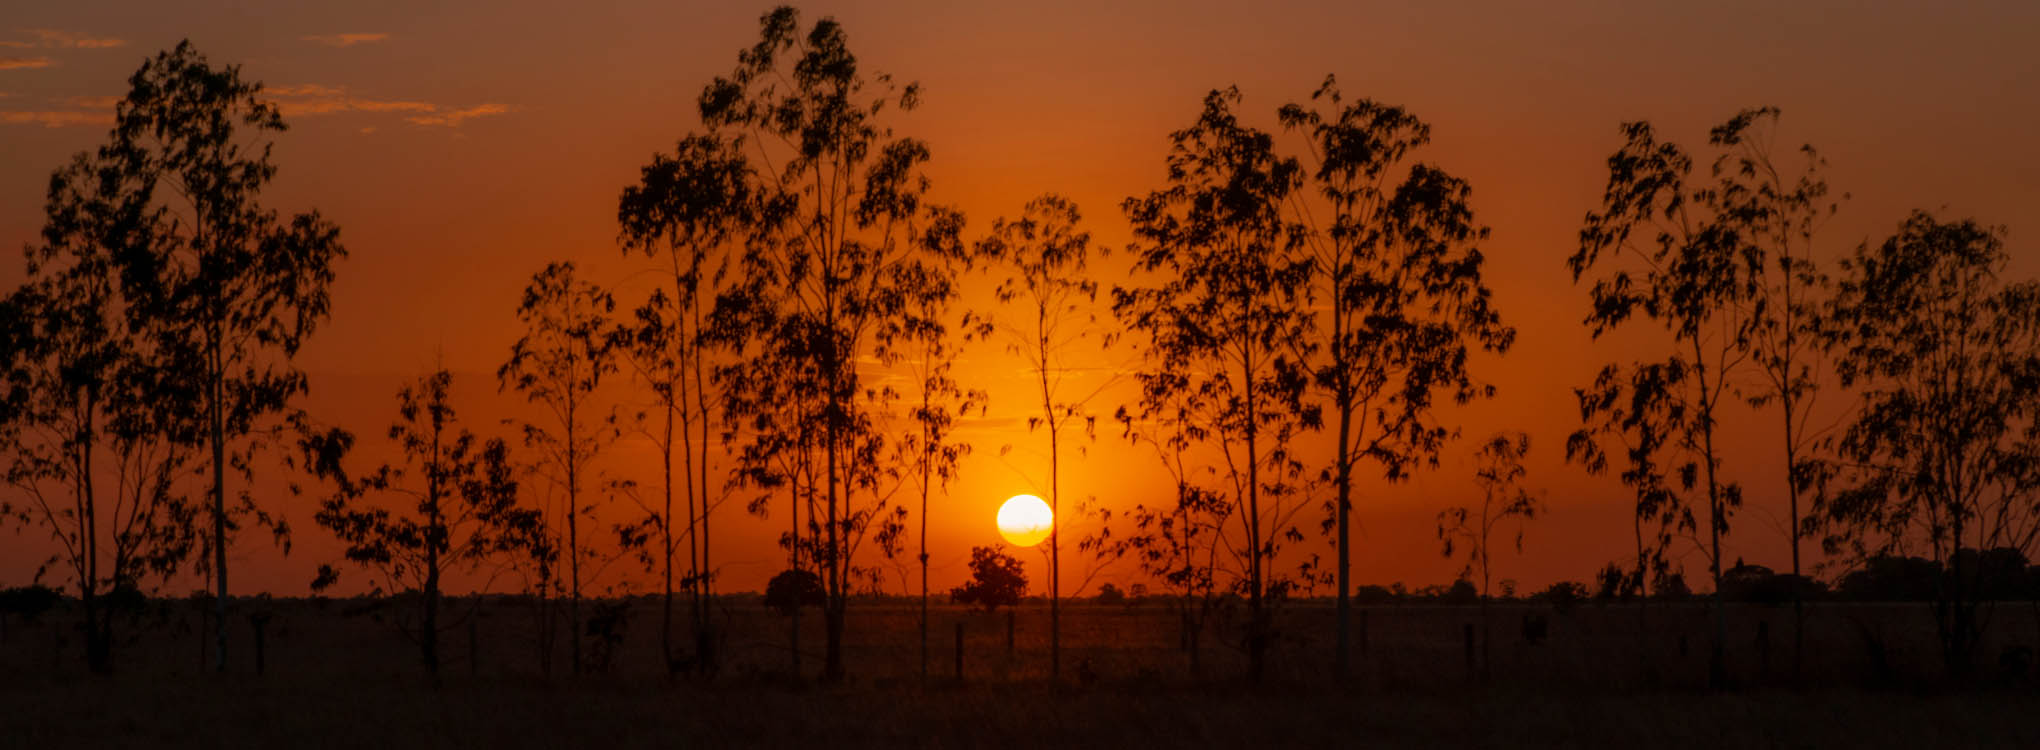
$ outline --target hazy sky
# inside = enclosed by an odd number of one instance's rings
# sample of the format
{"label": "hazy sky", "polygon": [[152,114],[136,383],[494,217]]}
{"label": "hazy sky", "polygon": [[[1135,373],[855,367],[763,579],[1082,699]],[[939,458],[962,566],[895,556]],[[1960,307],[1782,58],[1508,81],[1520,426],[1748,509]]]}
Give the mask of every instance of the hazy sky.
{"label": "hazy sky", "polygon": [[[1828,255],[1883,236],[1914,206],[2009,226],[2016,275],[2033,274],[2033,212],[2039,199],[2040,3],[1731,2],[1427,3],[1030,2],[1001,5],[906,3],[807,3],[803,18],[838,17],[865,66],[924,84],[923,107],[896,124],[932,144],[935,199],[962,207],[974,235],[1048,189],[1076,199],[1101,244],[1119,248],[1129,237],[1118,201],[1161,184],[1167,132],[1189,124],[1208,88],[1238,84],[1247,113],[1272,130],[1277,106],[1307,97],[1327,72],[1337,74],[1346,93],[1403,105],[1433,125],[1434,145],[1420,156],[1472,181],[1497,303],[1520,337],[1507,360],[1478,363],[1503,393],[1497,401],[1447,413],[1472,438],[1505,428],[1528,430],[1535,441],[1529,485],[1544,492],[1551,512],[1528,529],[1525,555],[1499,554],[1497,576],[1533,585],[1581,578],[1630,549],[1627,496],[1615,482],[1562,464],[1563,437],[1578,425],[1570,391],[1638,341],[1591,342],[1581,324],[1587,298],[1564,270],[1583,214],[1597,205],[1619,122],[1648,118],[1668,137],[1697,147],[1709,126],[1750,105],[1783,107],[1782,143],[1814,142],[1830,160],[1829,183],[1851,196],[1822,241]],[[651,282],[616,244],[615,199],[652,155],[695,127],[694,95],[755,39],[765,4],[660,2],[0,2],[0,247],[17,248],[37,236],[47,175],[72,153],[101,143],[126,78],[147,56],[189,37],[213,62],[238,64],[281,102],[292,129],[276,141],[280,175],[264,200],[284,212],[316,208],[340,225],[351,255],[340,268],[332,319],[299,358],[312,377],[314,417],[375,435],[393,418],[395,388],[441,361],[456,372],[466,420],[480,431],[510,435],[498,420],[521,413],[492,376],[518,332],[513,308],[527,278],[551,259],[571,259],[630,299]],[[936,587],[961,581],[970,546],[994,542],[993,511],[1005,496],[1038,488],[1044,469],[1040,436],[1027,434],[1021,361],[992,346],[970,350],[962,375],[993,394],[989,417],[965,427],[978,449],[931,521]],[[1401,487],[1361,486],[1357,581],[1447,582],[1460,565],[1439,557],[1433,517],[1442,506],[1470,500],[1468,438],[1448,452],[1440,469]],[[1743,481],[1749,505],[1731,538],[1729,558],[1786,567],[1778,438],[1769,418],[1738,410],[1731,477]],[[1119,508],[1167,500],[1146,455],[1107,430],[1069,472],[1064,492]],[[335,546],[311,521],[309,502],[269,498],[298,528],[289,558],[252,539],[236,546],[238,586],[298,593]],[[718,513],[726,589],[758,589],[785,557],[767,543],[785,521],[749,518],[735,501]],[[0,585],[21,583],[41,532],[0,553]],[[657,467],[641,445],[622,445],[606,470],[647,481]],[[0,263],[0,285],[12,287],[23,273],[14,260]],[[1704,576],[1704,558],[1684,557],[1692,580]],[[1109,368],[1113,353],[1086,354]]]}

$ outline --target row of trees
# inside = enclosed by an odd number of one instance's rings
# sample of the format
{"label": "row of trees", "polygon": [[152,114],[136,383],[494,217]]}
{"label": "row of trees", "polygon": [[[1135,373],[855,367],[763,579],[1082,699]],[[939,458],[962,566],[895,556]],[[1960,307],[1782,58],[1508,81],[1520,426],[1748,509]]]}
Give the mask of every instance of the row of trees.
{"label": "row of trees", "polygon": [[[1096,525],[1074,548],[1091,566],[1131,558],[1178,606],[1194,671],[1204,620],[1234,596],[1246,604],[1242,649],[1261,676],[1285,597],[1331,583],[1339,600],[1335,674],[1348,674],[1353,510],[1360,482],[1398,482],[1437,464],[1458,433],[1445,408],[1496,396],[1474,365],[1507,352],[1515,338],[1492,304],[1470,184],[1419,158],[1430,128],[1402,108],[1345,96],[1329,76],[1309,100],[1273,109],[1274,132],[1256,126],[1237,89],[1211,91],[1191,125],[1171,134],[1162,185],[1120,205],[1133,230],[1125,281],[1101,289],[1096,247],[1073,201],[1047,193],[972,241],[961,211],[931,201],[927,144],[892,131],[893,115],[919,105],[919,87],[862,70],[840,25],[779,8],[762,17],[760,38],[699,94],[700,127],[648,162],[617,200],[621,253],[657,263],[659,283],[634,306],[560,261],[535,273],[516,310],[525,330],[496,374],[499,388],[531,402],[518,445],[474,435],[455,417],[452,375],[436,371],[400,392],[388,463],[363,469],[353,433],[311,421],[292,406],[306,384],[289,360],[325,315],[338,229],[311,213],[283,220],[257,200],[274,171],[264,139],[284,125],[257,85],[179,45],[137,72],[108,143],[53,176],[43,241],[29,251],[29,282],[4,300],[9,515],[51,529],[87,608],[95,669],[108,668],[112,621],[94,605],[108,591],[141,591],[194,563],[218,588],[216,664],[225,664],[226,549],[234,528],[263,523],[287,539],[244,488],[227,503],[229,468],[246,484],[264,452],[318,481],[318,521],[382,590],[420,594],[410,632],[435,672],[445,578],[483,565],[517,571],[538,607],[540,654],[549,655],[562,617],[573,671],[584,669],[585,599],[615,562],[635,558],[660,580],[667,665],[713,673],[718,659],[713,519],[733,498],[761,517],[783,508],[790,602],[814,580],[825,624],[823,679],[841,679],[849,592],[918,540],[923,670],[927,663],[927,517],[970,448],[954,431],[986,398],[952,371],[964,346],[999,339],[1032,377],[1028,425],[1047,439],[1045,491],[1060,530],[1084,510],[1062,499],[1061,458],[1095,439],[1102,383],[1080,374],[1086,343],[1132,353],[1129,402],[1109,410],[1124,439],[1152,448],[1174,491]],[[1569,267],[1589,287],[1594,335],[1645,327],[1639,361],[1611,364],[1578,393],[1582,420],[1565,453],[1594,473],[1614,471],[1635,494],[1634,557],[1606,579],[1619,595],[1655,593],[1690,543],[1724,591],[1723,546],[1744,494],[1716,433],[1735,402],[1778,413],[1794,577],[1804,536],[1823,534],[1832,560],[1861,560],[1923,548],[1949,571],[1935,608],[1951,664],[1964,664],[1982,628],[1964,549],[2030,550],[2040,530],[2034,284],[2003,282],[1999,231],[1915,214],[1892,239],[1836,259],[1814,242],[1834,206],[1811,148],[1789,169],[1771,153],[1776,110],[1750,110],[1712,131],[1709,176],[1644,122],[1625,126],[1602,206],[1588,216]],[[1487,601],[1494,532],[1542,512],[1524,483],[1529,437],[1507,432],[1480,443],[1477,502],[1439,514],[1445,555],[1462,552]],[[662,456],[656,487],[604,478],[601,459],[626,432],[644,437]],[[1051,675],[1060,674],[1061,532],[1047,542]],[[964,310],[962,288],[989,274],[997,306]],[[1295,552],[1316,516],[1337,560]],[[673,643],[675,610],[684,597],[693,647]],[[1713,671],[1721,679],[1726,612],[1717,603]],[[209,507],[179,489],[196,474],[210,477]],[[627,498],[643,513],[621,522],[607,507]],[[791,655],[800,672],[799,607],[793,607]]]}
{"label": "row of trees", "polygon": [[[1591,281],[1588,323],[1596,336],[1640,326],[1668,346],[1628,363],[1611,363],[1577,396],[1584,426],[1568,442],[1568,456],[1597,474],[1614,469],[1636,497],[1635,557],[1625,586],[1640,591],[1671,564],[1674,546],[1690,539],[1705,558],[1715,591],[1725,590],[1724,541],[1744,497],[1742,473],[1731,472],[1720,430],[1735,401],[1774,415],[1784,466],[1774,485],[1786,500],[1791,576],[1803,579],[1802,539],[1818,535],[1831,559],[1845,564],[1922,552],[1946,571],[1937,589],[1935,614],[1947,663],[1958,675],[1967,669],[1981,633],[1974,552],[2003,549],[2029,556],[2040,533],[2040,421],[2040,380],[2040,284],[2006,279],[2002,230],[1915,211],[1889,239],[1840,253],[1823,246],[1820,231],[1838,207],[1822,174],[1826,162],[1811,145],[1780,155],[1775,144],[1776,108],[1742,111],[1710,132],[1711,165],[1696,175],[1694,155],[1641,122],[1624,125],[1625,145],[1608,160],[1609,179],[1601,208],[1588,215],[1569,265],[1577,281]],[[1726,612],[1717,596],[1710,672],[1717,683],[1725,681]],[[1795,593],[1795,665],[1803,650],[1803,597]]]}

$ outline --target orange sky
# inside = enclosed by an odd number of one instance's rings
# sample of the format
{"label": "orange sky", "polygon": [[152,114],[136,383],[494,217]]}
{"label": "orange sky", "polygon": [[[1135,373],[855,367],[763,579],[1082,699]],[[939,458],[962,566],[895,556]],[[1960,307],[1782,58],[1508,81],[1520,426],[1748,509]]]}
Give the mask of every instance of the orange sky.
{"label": "orange sky", "polygon": [[[2031,3],[1564,3],[1395,3],[1041,2],[992,7],[937,3],[804,4],[804,17],[837,16],[864,64],[925,85],[924,106],[895,124],[932,144],[936,199],[964,209],[974,235],[1048,189],[1076,199],[1101,244],[1121,247],[1129,236],[1117,202],[1160,185],[1167,133],[1190,122],[1206,89],[1237,83],[1263,128],[1281,103],[1304,98],[1329,71],[1349,94],[1405,105],[1435,128],[1426,158],[1472,181],[1478,215],[1494,232],[1484,247],[1498,307],[1520,334],[1507,360],[1480,362],[1501,399],[1445,415],[1474,437],[1508,427],[1533,434],[1530,485],[1544,491],[1551,512],[1530,528],[1523,557],[1501,550],[1496,574],[1534,588],[1561,578],[1582,579],[1628,550],[1628,507],[1621,487],[1561,463],[1563,437],[1577,425],[1570,390],[1635,341],[1590,342],[1580,323],[1587,300],[1563,269],[1583,214],[1596,206],[1619,121],[1650,118],[1668,136],[1697,146],[1707,127],[1747,105],[1783,107],[1782,142],[1813,141],[1831,159],[1830,184],[1853,195],[1824,240],[1829,254],[1884,235],[1913,206],[2010,225],[2015,275],[2034,274],[2029,218],[2040,195],[2039,7]],[[650,282],[616,250],[615,197],[651,156],[694,127],[694,94],[754,39],[763,4],[654,2],[429,4],[389,1],[319,4],[89,2],[13,4],[0,25],[0,246],[16,248],[36,237],[47,175],[71,153],[99,143],[126,78],[145,56],[189,36],[215,63],[235,62],[278,94],[293,129],[277,141],[278,179],[264,198],[286,212],[315,207],[340,224],[351,257],[340,267],[332,319],[299,358],[311,377],[313,415],[373,435],[393,418],[395,388],[444,358],[472,426],[508,436],[497,420],[522,412],[495,391],[493,372],[519,331],[512,310],[527,277],[551,259],[570,259],[632,299]],[[993,395],[989,417],[964,428],[978,449],[930,523],[936,588],[961,581],[970,546],[994,542],[993,511],[1006,495],[1039,490],[1042,436],[1026,433],[1022,361],[990,345],[970,350],[960,375]],[[1403,486],[1362,485],[1355,580],[1444,583],[1459,567],[1439,557],[1433,518],[1439,507],[1469,499],[1469,441],[1459,443],[1438,470]],[[1774,419],[1741,412],[1730,474],[1744,482],[1749,505],[1730,540],[1731,557],[1785,567]],[[1095,495],[1114,508],[1166,499],[1149,458],[1102,429],[1097,445],[1069,469],[1065,496]],[[298,594],[335,545],[311,523],[309,504],[272,500],[297,526],[296,550],[287,558],[251,539],[235,548],[237,586]],[[758,589],[785,557],[768,543],[784,522],[746,517],[735,502],[718,516],[724,589]],[[22,583],[42,547],[40,531],[0,541],[0,585]],[[606,467],[613,475],[652,479],[643,446],[622,445]],[[0,263],[0,286],[12,287],[23,273],[14,260]],[[1095,410],[1108,416],[1119,395],[1109,390]],[[1694,578],[1705,568],[1697,553],[1684,558]],[[1118,277],[1116,258],[1099,275],[1107,286]],[[1116,353],[1082,355],[1109,368]]]}

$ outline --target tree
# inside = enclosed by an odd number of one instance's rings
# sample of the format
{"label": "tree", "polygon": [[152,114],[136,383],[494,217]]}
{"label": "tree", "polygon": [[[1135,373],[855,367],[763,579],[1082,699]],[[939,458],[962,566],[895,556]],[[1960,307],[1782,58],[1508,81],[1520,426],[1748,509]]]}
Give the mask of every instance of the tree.
{"label": "tree", "polygon": [[1491,596],[1492,553],[1491,536],[1497,526],[1513,518],[1517,523],[1514,545],[1519,555],[1522,549],[1523,525],[1541,511],[1537,498],[1518,485],[1527,472],[1522,463],[1530,448],[1530,436],[1519,432],[1497,434],[1485,441],[1476,452],[1475,482],[1481,489],[1481,503],[1477,508],[1462,506],[1441,511],[1438,517],[1438,533],[1446,557],[1451,558],[1458,547],[1466,550],[1468,562],[1459,579],[1477,571],[1480,580],[1479,599],[1483,629],[1482,666],[1484,676],[1491,674],[1492,628],[1489,607]]}
{"label": "tree", "polygon": [[582,564],[596,553],[580,538],[580,521],[593,517],[595,504],[583,498],[592,461],[612,442],[616,434],[614,415],[604,415],[596,408],[595,393],[605,377],[617,371],[615,342],[610,335],[614,300],[608,292],[576,278],[573,263],[554,262],[533,276],[519,306],[518,315],[528,330],[512,347],[510,357],[498,370],[499,387],[516,391],[544,409],[547,423],[524,422],[524,444],[538,455],[533,469],[564,497],[565,505],[558,517],[565,525],[565,543],[557,546],[565,558],[571,671],[578,675],[582,669],[580,604],[586,579]]}
{"label": "tree", "polygon": [[825,596],[819,577],[813,571],[788,569],[774,575],[768,584],[764,599],[765,605],[788,615],[797,615],[799,608],[810,606],[821,606]]}
{"label": "tree", "polygon": [[[1791,174],[1773,153],[1775,127],[1781,112],[1775,108],[1748,109],[1712,131],[1711,142],[1720,149],[1713,171],[1717,181],[1715,196],[1724,222],[1732,223],[1752,267],[1750,348],[1764,381],[1746,398],[1754,408],[1776,407],[1782,422],[1791,575],[1802,578],[1801,541],[1804,535],[1802,497],[1819,479],[1820,462],[1808,459],[1823,431],[1815,429],[1812,413],[1818,402],[1819,331],[1822,326],[1820,304],[1828,283],[1813,246],[1819,231],[1838,208],[1821,173],[1827,162],[1810,144],[1797,148],[1803,163]],[[1794,593],[1794,673],[1804,664],[1804,586],[1795,586]]]}
{"label": "tree", "polygon": [[1828,337],[1842,385],[1859,389],[1863,402],[1834,445],[1838,488],[1819,494],[1815,507],[1831,528],[1828,550],[1870,561],[1882,556],[1903,556],[1922,547],[1946,572],[1936,578],[1933,608],[1944,659],[1952,675],[1966,677],[1982,635],[1976,550],[2009,549],[2031,558],[2040,532],[2040,355],[2040,282],[2003,280],[2010,256],[2003,247],[2002,231],[1969,220],[1947,221],[1916,211],[1884,243],[1862,246],[1840,264],[1840,281],[1828,312],[1831,326]]}
{"label": "tree", "polygon": [[1187,374],[1163,367],[1135,372],[1141,395],[1137,408],[1120,407],[1115,414],[1129,442],[1150,444],[1173,482],[1173,502],[1152,507],[1142,503],[1131,510],[1132,532],[1122,536],[1116,545],[1133,557],[1140,570],[1159,581],[1170,594],[1169,600],[1177,612],[1181,633],[1179,640],[1193,677],[1202,677],[1201,642],[1206,623],[1221,601],[1218,585],[1223,534],[1235,507],[1222,496],[1197,482],[1196,474],[1216,472],[1193,464],[1192,452],[1210,438],[1209,429],[1201,420],[1210,417],[1197,392],[1188,387]]}
{"label": "tree", "polygon": [[106,602],[109,595],[130,599],[175,574],[190,558],[198,535],[197,506],[180,488],[194,473],[198,423],[160,405],[163,399],[189,396],[163,382],[163,358],[147,339],[133,334],[124,320],[131,302],[120,283],[119,255],[154,236],[117,166],[82,153],[51,176],[42,243],[26,250],[26,282],[0,301],[0,451],[0,479],[19,492],[23,502],[0,501],[0,524],[13,522],[45,528],[61,548],[36,574],[59,560],[75,586],[84,611],[87,665],[96,673],[111,672],[117,610]]}
{"label": "tree", "polygon": [[1470,350],[1505,353],[1515,337],[1492,306],[1482,274],[1483,256],[1475,246],[1489,231],[1474,222],[1469,184],[1430,164],[1405,162],[1430,140],[1429,126],[1403,109],[1366,99],[1347,102],[1329,75],[1312,97],[1315,109],[1293,103],[1279,110],[1283,126],[1307,136],[1312,189],[1289,192],[1289,205],[1296,222],[1305,229],[1303,247],[1311,261],[1313,290],[1325,309],[1318,311],[1319,357],[1310,374],[1325,395],[1337,424],[1333,466],[1326,472],[1335,489],[1328,525],[1335,527],[1338,628],[1334,673],[1344,679],[1349,658],[1352,477],[1360,462],[1373,462],[1388,482],[1404,481],[1418,465],[1436,466],[1443,446],[1457,431],[1439,423],[1432,412],[1442,399],[1458,404],[1494,396],[1494,387],[1475,383],[1467,363]]}
{"label": "tree", "polygon": [[1128,329],[1147,338],[1142,350],[1149,371],[1182,372],[1190,377],[1169,384],[1196,391],[1201,406],[1209,409],[1209,443],[1224,468],[1240,533],[1226,542],[1244,570],[1236,585],[1248,599],[1249,620],[1245,640],[1252,677],[1261,678],[1273,632],[1269,599],[1283,597],[1292,581],[1270,569],[1282,542],[1302,539],[1291,522],[1299,505],[1301,465],[1288,450],[1292,437],[1317,424],[1317,409],[1305,403],[1308,318],[1305,308],[1309,263],[1296,252],[1297,233],[1281,218],[1281,206],[1298,183],[1298,165],[1275,154],[1269,134],[1238,122],[1234,110],[1240,99],[1236,89],[1210,91],[1195,125],[1172,134],[1168,187],[1123,202],[1135,235],[1136,270],[1149,285],[1114,289],[1114,311]]}
{"label": "tree", "polygon": [[658,514],[662,575],[662,649],[669,667],[676,663],[671,643],[675,517],[673,507],[673,458],[676,418],[686,510],[685,536],[688,541],[688,573],[683,583],[691,593],[692,628],[696,637],[696,663],[709,670],[716,662],[710,599],[713,595],[710,516],[724,489],[710,482],[715,473],[710,451],[726,423],[722,398],[715,390],[713,357],[724,348],[712,330],[712,307],[728,283],[736,243],[756,210],[755,176],[738,143],[711,135],[691,134],[681,139],[673,155],[658,154],[641,171],[640,183],[625,188],[619,200],[620,238],[626,253],[639,253],[664,260],[668,283],[637,309],[635,322],[619,327],[620,349],[650,387],[659,408],[659,431],[650,435],[661,451],[662,505]]}
{"label": "tree", "polygon": [[[1672,339],[1664,359],[1638,365],[1627,379],[1632,399],[1652,406],[1614,414],[1622,400],[1623,378],[1612,365],[1599,374],[1593,389],[1580,392],[1582,412],[1592,431],[1670,428],[1675,432],[1639,437],[1653,452],[1640,458],[1632,451],[1625,481],[1638,491],[1639,512],[1675,519],[1682,530],[1690,512],[1684,492],[1671,492],[1667,476],[1631,473],[1676,470],[1680,489],[1698,493],[1707,513],[1706,539],[1700,545],[1718,593],[1723,569],[1722,537],[1729,532],[1731,514],[1742,505],[1741,486],[1723,477],[1721,455],[1715,439],[1721,408],[1741,370],[1754,358],[1751,342],[1758,325],[1750,306],[1759,285],[1755,275],[1765,264],[1763,249],[1747,240],[1748,230],[1729,194],[1712,185],[1691,186],[1692,159],[1679,145],[1660,141],[1647,121],[1624,124],[1625,145],[1608,159],[1609,179],[1600,210],[1587,215],[1578,250],[1567,261],[1576,283],[1598,270],[1591,292],[1592,308],[1586,320],[1596,339],[1641,316]],[[1715,630],[1710,652],[1710,682],[1718,687],[1726,684],[1726,613],[1718,595],[1713,600]],[[1736,126],[1734,120],[1712,133],[1713,145],[1723,145]],[[1589,465],[1605,465],[1605,453],[1580,452]],[[1674,417],[1664,420],[1649,419],[1654,413]],[[1592,437],[1581,435],[1583,451]],[[1717,173],[1731,164],[1716,163]]]}
{"label": "tree", "polygon": [[165,378],[191,390],[212,458],[210,564],[202,563],[216,587],[214,670],[226,669],[229,533],[247,516],[286,539],[288,527],[259,508],[245,487],[229,508],[226,485],[229,464],[251,481],[254,453],[308,385],[291,359],[328,314],[334,263],[345,256],[337,227],[314,211],[283,218],[259,202],[260,192],[275,176],[270,137],[286,128],[276,105],[261,98],[261,84],[243,79],[238,65],[215,68],[187,41],[145,63],[130,79],[130,91],[117,108],[111,140],[99,153],[121,176],[124,208],[151,226],[149,242],[127,248],[120,261],[131,329],[141,331],[168,364]]}
{"label": "tree", "polygon": [[[315,472],[335,484],[335,491],[321,502],[314,519],[341,540],[345,560],[373,573],[375,591],[410,594],[419,598],[418,621],[398,625],[420,648],[421,664],[436,681],[439,674],[440,609],[446,573],[471,571],[489,559],[517,552],[543,523],[539,511],[520,507],[508,446],[500,439],[481,440],[461,425],[449,398],[453,375],[442,369],[423,377],[398,391],[398,419],[385,433],[403,456],[400,464],[385,464],[362,476],[346,471],[342,462],[354,443],[353,436],[337,428],[307,441],[304,448]],[[337,582],[337,573],[323,565],[320,587]],[[372,501],[377,497],[393,498],[395,504]]]}
{"label": "tree", "polygon": [[1003,552],[1003,546],[985,547],[973,547],[970,568],[973,576],[966,584],[953,589],[951,595],[953,601],[962,604],[980,606],[988,612],[995,611],[1000,605],[1016,606],[1026,591],[1026,579],[1023,567],[1019,560]]}
{"label": "tree", "polygon": [[896,86],[888,75],[864,76],[839,23],[825,17],[802,34],[797,11],[782,6],[762,16],[759,43],[739,53],[737,70],[708,84],[699,99],[703,122],[712,132],[741,131],[757,163],[773,165],[759,172],[764,209],[753,223],[738,293],[724,296],[751,333],[784,329],[797,337],[764,349],[777,358],[770,373],[819,376],[819,487],[824,493],[821,564],[828,593],[824,679],[843,679],[842,640],[850,574],[858,544],[872,526],[893,522],[881,484],[891,478],[878,460],[885,446],[877,418],[894,392],[866,384],[859,362],[895,365],[928,299],[943,290],[919,282],[934,276],[910,268],[960,250],[961,214],[926,203],[928,147],[918,140],[896,136],[882,116],[918,105],[918,85]]}
{"label": "tree", "polygon": [[[956,421],[976,409],[982,415],[987,397],[983,391],[966,388],[951,374],[964,342],[987,335],[988,322],[973,312],[964,312],[954,329],[948,323],[954,302],[960,297],[958,265],[949,261],[909,265],[902,272],[925,275],[906,285],[928,289],[928,293],[915,296],[915,309],[903,338],[910,351],[904,362],[919,393],[919,403],[911,406],[907,430],[897,443],[900,455],[917,479],[919,498],[918,560],[920,576],[920,609],[919,616],[921,676],[925,681],[929,672],[929,607],[927,527],[930,495],[938,485],[945,491],[958,472],[961,461],[971,452],[972,445],[955,439]],[[963,341],[952,341],[951,331],[960,331]],[[881,543],[882,549],[891,550],[895,545]]]}
{"label": "tree", "polygon": [[1087,437],[1092,436],[1096,418],[1085,407],[1102,386],[1078,397],[1067,393],[1066,382],[1071,369],[1066,361],[1067,350],[1090,333],[1097,287],[1087,270],[1091,246],[1089,233],[1079,230],[1081,217],[1076,204],[1061,196],[1047,193],[1028,202],[1019,220],[996,220],[989,236],[979,244],[977,254],[1006,268],[1008,275],[1000,281],[995,293],[1000,305],[1022,307],[1012,318],[998,324],[1011,338],[1008,350],[1023,357],[1039,388],[1039,410],[1026,420],[1030,431],[1045,427],[1049,439],[1047,492],[1052,526],[1048,541],[1049,572],[1051,682],[1060,679],[1060,530],[1062,526],[1059,473],[1061,439],[1066,430],[1081,425]]}

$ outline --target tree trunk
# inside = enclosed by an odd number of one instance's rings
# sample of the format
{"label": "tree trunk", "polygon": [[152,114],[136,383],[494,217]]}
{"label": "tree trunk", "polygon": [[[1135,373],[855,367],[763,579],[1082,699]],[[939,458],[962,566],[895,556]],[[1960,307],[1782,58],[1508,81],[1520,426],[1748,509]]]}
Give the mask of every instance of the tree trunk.
{"label": "tree trunk", "polygon": [[227,539],[227,526],[224,499],[225,449],[223,404],[224,390],[217,339],[215,339],[210,354],[213,366],[210,387],[210,439],[213,456],[213,522],[215,581],[216,586],[214,668],[214,673],[225,673],[226,667],[228,600]]}

